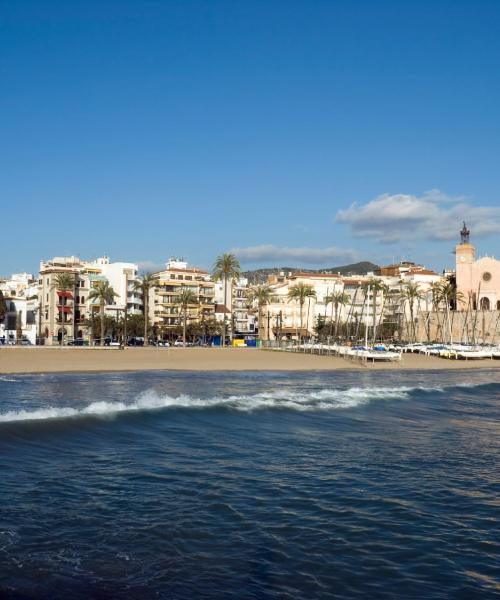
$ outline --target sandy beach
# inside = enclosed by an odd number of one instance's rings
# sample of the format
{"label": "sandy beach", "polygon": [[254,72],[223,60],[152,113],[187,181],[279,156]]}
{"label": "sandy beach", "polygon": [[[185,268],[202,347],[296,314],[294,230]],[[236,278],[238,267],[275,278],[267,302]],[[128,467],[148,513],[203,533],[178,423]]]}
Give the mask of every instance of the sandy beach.
{"label": "sandy beach", "polygon": [[219,348],[129,348],[125,350],[92,348],[28,347],[9,347],[0,349],[0,374],[23,373],[133,371],[142,370],[243,371],[247,370],[272,371],[351,370],[361,369],[380,370],[414,370],[500,368],[500,361],[488,359],[473,361],[448,360],[415,354],[406,354],[400,363],[392,363],[362,364],[338,357],[279,352],[255,349]]}

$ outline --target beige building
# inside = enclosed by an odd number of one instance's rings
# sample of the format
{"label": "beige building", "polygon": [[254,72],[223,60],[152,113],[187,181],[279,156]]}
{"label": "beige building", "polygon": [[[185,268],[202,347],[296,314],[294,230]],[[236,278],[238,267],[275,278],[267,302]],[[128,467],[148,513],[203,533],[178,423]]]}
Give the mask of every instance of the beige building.
{"label": "beige building", "polygon": [[[137,275],[137,265],[130,263],[111,263],[107,257],[91,261],[83,261],[72,255],[71,257],[56,257],[48,261],[41,261],[39,277],[39,307],[40,321],[39,325],[41,337],[47,345],[60,344],[63,338],[65,344],[77,339],[89,341],[90,333],[85,325],[85,321],[100,310],[98,302],[89,300],[90,292],[97,281],[106,280],[110,282],[117,295],[113,303],[105,308],[108,313],[116,318],[117,312],[124,311],[126,301],[129,313],[140,312],[140,299],[134,295],[133,282]],[[71,275],[74,280],[74,289],[65,291],[57,289],[57,276],[64,273]]]}
{"label": "beige building", "polygon": [[455,247],[456,267],[456,283],[457,291],[462,295],[463,299],[458,308],[462,310],[466,310],[471,307],[474,309],[478,307],[482,310],[500,310],[500,261],[488,256],[476,258],[476,249],[470,242],[470,233],[465,224],[461,232],[461,243]]}
{"label": "beige building", "polygon": [[179,296],[183,289],[188,289],[194,292],[198,300],[196,304],[190,305],[187,312],[187,323],[196,323],[215,318],[214,284],[208,272],[195,267],[190,267],[186,261],[170,258],[166,264],[166,268],[153,274],[157,280],[157,284],[150,289],[149,316],[152,324],[158,328],[163,335],[167,335],[181,325],[183,318],[182,309],[179,303]]}

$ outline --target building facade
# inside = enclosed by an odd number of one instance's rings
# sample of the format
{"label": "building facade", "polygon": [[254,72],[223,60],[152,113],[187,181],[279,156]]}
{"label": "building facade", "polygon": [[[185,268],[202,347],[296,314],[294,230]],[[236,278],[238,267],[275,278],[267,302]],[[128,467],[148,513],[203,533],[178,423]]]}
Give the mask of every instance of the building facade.
{"label": "building facade", "polygon": [[[116,317],[123,313],[126,305],[130,313],[141,312],[140,298],[133,290],[133,283],[137,276],[138,266],[133,263],[111,263],[106,256],[93,261],[83,261],[72,255],[71,257],[56,257],[48,261],[41,261],[38,284],[38,294],[40,321],[39,326],[41,338],[44,344],[51,345],[71,342],[75,340],[90,341],[90,331],[87,325],[88,320],[100,310],[98,301],[90,299],[90,292],[98,281],[109,281],[117,295],[114,301],[105,308],[107,314]],[[72,288],[68,290],[58,289],[58,277],[61,273],[69,275],[73,282]]]}
{"label": "building facade", "polygon": [[170,335],[182,325],[184,316],[179,300],[182,290],[188,289],[195,294],[197,301],[187,307],[187,323],[192,324],[214,319],[215,315],[214,284],[208,272],[198,268],[189,266],[187,262],[182,259],[170,258],[167,262],[164,270],[153,273],[157,283],[150,289],[149,306],[149,318],[154,327],[158,329],[161,337]]}
{"label": "building facade", "polygon": [[37,336],[38,308],[38,289],[35,280],[31,274],[25,273],[18,273],[8,278],[0,279],[0,289],[3,293],[6,310],[5,319],[0,325],[0,343],[6,344],[25,343],[35,344]]}
{"label": "building facade", "polygon": [[500,261],[488,256],[476,258],[476,249],[470,242],[470,233],[465,224],[461,232],[461,242],[455,247],[456,269],[456,287],[459,294],[459,310],[468,310],[471,306],[474,310],[478,307],[482,310],[500,310]]}

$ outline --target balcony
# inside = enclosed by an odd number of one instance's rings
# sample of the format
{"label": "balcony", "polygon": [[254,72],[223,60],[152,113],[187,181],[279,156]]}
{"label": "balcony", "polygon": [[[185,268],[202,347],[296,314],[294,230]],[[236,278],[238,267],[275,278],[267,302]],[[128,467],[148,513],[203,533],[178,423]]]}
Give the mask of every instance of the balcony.
{"label": "balcony", "polygon": [[70,305],[57,305],[57,308],[59,313],[70,314],[72,311],[72,306]]}

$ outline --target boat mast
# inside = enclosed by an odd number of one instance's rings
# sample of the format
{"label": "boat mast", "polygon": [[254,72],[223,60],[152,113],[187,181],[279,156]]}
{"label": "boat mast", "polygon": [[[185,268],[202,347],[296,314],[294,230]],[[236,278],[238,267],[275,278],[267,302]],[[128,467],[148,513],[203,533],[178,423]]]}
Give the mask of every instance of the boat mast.
{"label": "boat mast", "polygon": [[[369,316],[370,312],[369,313],[370,303],[370,292],[371,288],[368,284],[367,291],[367,316]],[[365,347],[368,348],[368,319],[365,319]]]}

